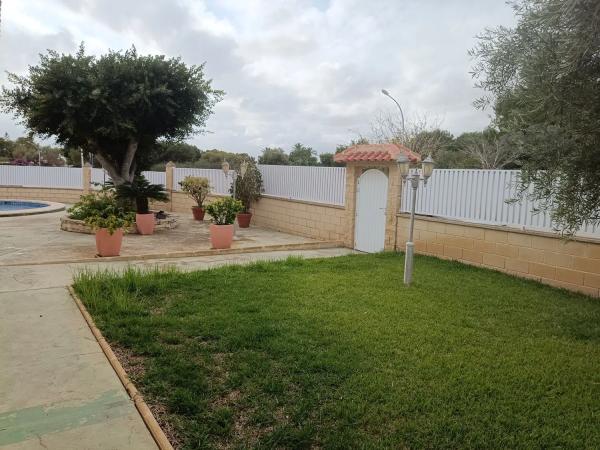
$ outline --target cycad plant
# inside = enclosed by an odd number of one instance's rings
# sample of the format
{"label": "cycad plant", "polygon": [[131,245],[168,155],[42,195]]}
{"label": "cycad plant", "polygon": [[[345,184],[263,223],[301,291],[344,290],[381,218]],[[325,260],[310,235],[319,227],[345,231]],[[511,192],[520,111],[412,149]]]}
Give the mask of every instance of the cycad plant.
{"label": "cycad plant", "polygon": [[135,202],[135,205],[137,214],[149,214],[149,200],[164,201],[168,201],[168,196],[163,186],[159,184],[152,184],[142,175],[136,175],[133,181],[121,184],[116,187],[116,194],[118,199],[124,201],[130,201]]}

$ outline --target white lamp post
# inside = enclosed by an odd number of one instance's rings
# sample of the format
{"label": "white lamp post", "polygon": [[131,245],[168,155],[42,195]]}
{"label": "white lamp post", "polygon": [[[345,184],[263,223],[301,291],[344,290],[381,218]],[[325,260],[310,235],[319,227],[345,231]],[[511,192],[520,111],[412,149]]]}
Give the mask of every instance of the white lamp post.
{"label": "white lamp post", "polygon": [[[229,163],[225,160],[224,160],[221,167],[224,174],[226,178],[227,181],[228,179],[228,174],[230,171],[230,167]],[[233,186],[232,193],[232,197],[235,198],[236,190],[236,181],[237,175],[236,171],[232,171],[232,180]]]}
{"label": "white lamp post", "polygon": [[[414,246],[413,238],[415,211],[418,185],[421,179],[426,187],[427,181],[432,174],[434,165],[433,159],[429,155],[422,163],[421,173],[410,174],[410,162],[406,154],[400,153],[396,159],[398,163],[401,177],[404,182],[410,181],[412,189],[412,200],[408,241],[406,243],[404,274],[404,285],[410,285],[412,281],[413,266]],[[409,184],[405,182],[405,187]]]}

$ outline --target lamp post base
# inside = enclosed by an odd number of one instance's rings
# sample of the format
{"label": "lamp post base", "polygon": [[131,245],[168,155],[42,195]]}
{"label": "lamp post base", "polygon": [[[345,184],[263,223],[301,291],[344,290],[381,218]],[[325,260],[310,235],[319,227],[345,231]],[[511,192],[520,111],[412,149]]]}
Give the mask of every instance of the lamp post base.
{"label": "lamp post base", "polygon": [[404,272],[404,284],[408,286],[412,283],[413,263],[414,247],[414,243],[410,241],[406,243],[405,257]]}

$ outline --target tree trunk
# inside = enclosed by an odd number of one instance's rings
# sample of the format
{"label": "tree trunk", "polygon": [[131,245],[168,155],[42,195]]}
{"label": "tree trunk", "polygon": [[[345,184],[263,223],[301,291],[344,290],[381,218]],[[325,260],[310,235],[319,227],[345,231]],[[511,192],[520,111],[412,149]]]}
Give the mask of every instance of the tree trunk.
{"label": "tree trunk", "polygon": [[128,146],[123,160],[120,165],[108,157],[104,155],[100,149],[94,152],[97,159],[105,170],[107,171],[112,180],[115,185],[119,185],[125,183],[133,181],[135,173],[135,165],[134,160],[138,145],[137,141],[131,140]]}

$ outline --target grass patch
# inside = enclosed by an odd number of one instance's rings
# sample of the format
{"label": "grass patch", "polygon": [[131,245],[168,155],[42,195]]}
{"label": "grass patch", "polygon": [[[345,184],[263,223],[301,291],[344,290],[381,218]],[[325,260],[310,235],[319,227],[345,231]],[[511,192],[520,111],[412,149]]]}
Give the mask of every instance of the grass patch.
{"label": "grass patch", "polygon": [[600,301],[491,271],[418,255],[414,285],[407,289],[402,284],[402,255],[391,254],[349,256],[322,260],[298,260],[229,267],[189,273],[127,271],[124,275],[83,273],[76,277],[75,289],[109,342],[124,350],[144,368],[133,371],[134,382],[172,428],[180,448],[547,448],[600,448]]}

